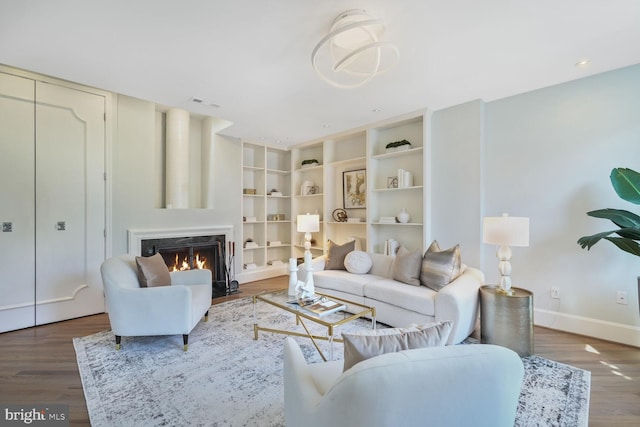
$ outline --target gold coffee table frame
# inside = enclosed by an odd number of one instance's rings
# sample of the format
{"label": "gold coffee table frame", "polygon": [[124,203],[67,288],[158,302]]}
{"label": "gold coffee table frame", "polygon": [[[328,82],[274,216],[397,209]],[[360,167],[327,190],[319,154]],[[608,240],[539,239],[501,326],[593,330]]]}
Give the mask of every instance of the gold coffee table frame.
{"label": "gold coffee table frame", "polygon": [[[342,339],[334,337],[334,331],[337,327],[355,320],[356,319],[370,315],[372,322],[372,329],[376,330],[375,308],[325,294],[316,293],[316,294],[347,305],[352,309],[357,308],[362,308],[354,314],[348,313],[341,311],[335,313],[331,313],[321,317],[310,312],[297,305],[286,303],[292,298],[287,295],[288,289],[266,292],[253,296],[254,334],[254,340],[257,340],[259,331],[304,337],[310,338],[316,349],[324,361],[328,361],[315,340],[322,340],[329,341],[330,345],[330,350],[329,359],[333,361],[333,342],[343,342]],[[301,324],[306,333],[276,329],[259,326],[256,306],[258,301],[262,301],[288,312],[293,313],[296,317],[296,325]],[[323,326],[327,327],[327,336],[323,336],[313,335],[304,323],[303,318]]]}

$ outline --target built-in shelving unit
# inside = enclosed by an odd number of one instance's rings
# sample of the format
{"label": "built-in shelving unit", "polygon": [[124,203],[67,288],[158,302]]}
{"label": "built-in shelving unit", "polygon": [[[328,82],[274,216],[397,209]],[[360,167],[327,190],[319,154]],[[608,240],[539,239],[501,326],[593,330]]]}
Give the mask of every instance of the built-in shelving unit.
{"label": "built-in shelving unit", "polygon": [[[371,128],[368,133],[369,176],[370,194],[369,236],[368,251],[383,253],[386,239],[394,239],[409,249],[425,249],[426,236],[425,217],[427,212],[425,192],[426,157],[424,148],[427,128],[424,113]],[[403,207],[410,215],[409,223],[382,223],[381,218],[396,217]],[[390,142],[406,140],[411,143],[410,148],[389,151],[385,148]],[[406,171],[405,176],[409,175],[410,179],[403,179],[401,171]]]}
{"label": "built-in shelving unit", "polygon": [[[294,195],[292,218],[298,213],[321,213],[321,231],[315,235],[316,243],[312,250],[315,257],[326,249],[326,242],[330,239],[340,244],[356,238],[362,249],[383,254],[386,239],[394,239],[409,249],[425,249],[428,231],[428,195],[427,189],[428,139],[428,114],[424,111],[349,131],[297,146],[292,148],[293,190]],[[349,172],[366,170],[365,205],[359,208],[345,208],[344,191],[344,174]],[[320,193],[312,196],[300,195],[300,187],[305,180],[310,180],[320,186]],[[411,216],[409,223],[391,223],[381,222],[381,217],[395,218],[403,207]],[[407,149],[386,150],[386,144],[407,139],[412,145]],[[349,219],[360,219],[360,222],[339,222],[333,216],[335,209],[344,209]],[[317,158],[321,164],[305,169],[301,168],[301,161],[309,158]],[[399,170],[406,170],[411,177],[410,183],[398,180]],[[299,241],[294,246],[293,256],[301,257],[304,249]],[[392,188],[395,179],[396,185],[400,188]]]}
{"label": "built-in shelving unit", "polygon": [[[242,210],[243,216],[242,235],[243,245],[250,238],[254,243],[242,249],[242,272],[239,276],[240,281],[257,280],[288,273],[288,259],[292,257],[301,259],[304,253],[303,234],[296,231],[296,215],[310,213],[320,215],[320,231],[312,234],[312,253],[314,257],[324,254],[329,239],[339,244],[356,239],[360,249],[383,254],[386,240],[393,239],[410,250],[425,250],[430,232],[429,227],[428,154],[428,114],[422,111],[398,118],[348,131],[296,146],[289,151],[251,143],[243,143],[243,192],[255,193],[242,195]],[[363,203],[361,206],[345,206],[345,175],[351,175],[350,188]],[[412,145],[390,151],[385,148],[390,142],[406,140]],[[402,207],[410,214],[410,220],[405,223],[394,222]],[[335,210],[344,210],[351,221],[338,221],[334,216]],[[399,175],[403,169],[411,179],[401,179]],[[316,160],[311,164],[301,164],[306,160]]]}
{"label": "built-in shelving unit", "polygon": [[289,151],[244,142],[243,146],[242,167],[243,171],[242,182],[243,193],[242,198],[242,212],[243,216],[241,261],[242,271],[237,277],[241,282],[266,278],[286,273],[286,267],[291,251],[291,157]]}

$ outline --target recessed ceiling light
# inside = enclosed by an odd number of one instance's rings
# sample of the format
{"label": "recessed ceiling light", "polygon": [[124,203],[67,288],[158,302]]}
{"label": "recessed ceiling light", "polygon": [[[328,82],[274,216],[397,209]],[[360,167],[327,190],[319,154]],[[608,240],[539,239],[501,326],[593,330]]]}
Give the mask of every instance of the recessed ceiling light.
{"label": "recessed ceiling light", "polygon": [[590,64],[590,60],[585,58],[581,59],[577,62],[574,65],[579,68],[584,68],[589,66]]}
{"label": "recessed ceiling light", "polygon": [[195,103],[207,105],[207,106],[215,108],[219,108],[222,107],[218,104],[209,102],[204,100],[203,98],[197,97],[193,96],[195,97],[193,97],[189,99],[190,101]]}
{"label": "recessed ceiling light", "polygon": [[322,124],[322,127],[324,128],[328,128],[331,126],[328,124]]}
{"label": "recessed ceiling light", "polygon": [[372,110],[373,113],[378,113],[382,111],[381,109],[375,108],[373,109]]}

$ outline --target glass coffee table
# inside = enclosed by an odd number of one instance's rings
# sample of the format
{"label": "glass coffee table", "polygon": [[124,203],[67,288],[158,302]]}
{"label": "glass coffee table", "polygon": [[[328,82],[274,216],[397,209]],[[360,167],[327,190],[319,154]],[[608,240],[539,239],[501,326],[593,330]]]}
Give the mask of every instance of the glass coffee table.
{"label": "glass coffee table", "polygon": [[[341,338],[336,338],[335,334],[338,327],[362,317],[371,316],[372,329],[376,329],[375,308],[332,296],[316,293],[316,296],[325,297],[331,300],[347,305],[354,314],[342,311],[326,314],[321,316],[308,311],[295,303],[291,303],[292,297],[288,296],[288,288],[283,290],[266,292],[253,296],[254,334],[254,340],[257,340],[259,331],[305,337],[309,337],[323,360],[328,361],[315,340],[325,340],[329,342],[330,346],[329,360],[333,360],[333,342],[342,342]],[[256,308],[258,301],[272,305],[280,309],[295,314],[296,325],[300,324],[304,328],[305,333],[287,330],[276,329],[260,326]],[[312,334],[305,323],[305,319],[327,328],[327,336],[321,336]]]}

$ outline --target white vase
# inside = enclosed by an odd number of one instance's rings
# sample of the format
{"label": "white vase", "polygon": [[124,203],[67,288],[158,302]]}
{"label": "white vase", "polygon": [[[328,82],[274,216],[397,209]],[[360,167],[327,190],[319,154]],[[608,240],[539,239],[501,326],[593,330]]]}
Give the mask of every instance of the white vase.
{"label": "white vase", "polygon": [[397,220],[401,223],[408,223],[410,219],[410,215],[409,214],[404,207],[400,211],[397,216]]}

